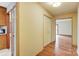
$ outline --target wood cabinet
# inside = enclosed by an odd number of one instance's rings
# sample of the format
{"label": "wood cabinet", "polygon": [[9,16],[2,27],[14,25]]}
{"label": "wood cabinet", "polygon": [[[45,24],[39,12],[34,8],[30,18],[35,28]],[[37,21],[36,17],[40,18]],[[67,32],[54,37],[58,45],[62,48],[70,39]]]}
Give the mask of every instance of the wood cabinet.
{"label": "wood cabinet", "polygon": [[[4,26],[2,25],[7,26],[7,21],[6,23],[7,19],[6,18],[7,12],[6,8],[0,6],[0,26]],[[7,48],[7,34],[5,35],[0,35],[0,49],[4,49]]]}
{"label": "wood cabinet", "polygon": [[6,35],[1,35],[0,38],[0,49],[5,49],[6,47]]}
{"label": "wood cabinet", "polygon": [[0,6],[0,25],[6,25],[6,21],[5,23],[6,19],[6,8]]}

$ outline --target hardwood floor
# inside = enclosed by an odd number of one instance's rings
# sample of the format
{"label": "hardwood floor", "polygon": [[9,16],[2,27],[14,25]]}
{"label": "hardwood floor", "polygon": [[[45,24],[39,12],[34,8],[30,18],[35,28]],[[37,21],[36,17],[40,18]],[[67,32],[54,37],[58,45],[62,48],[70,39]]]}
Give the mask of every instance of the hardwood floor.
{"label": "hardwood floor", "polygon": [[36,56],[77,56],[76,48],[70,44],[72,44],[71,39],[71,37],[65,36],[61,36],[57,35],[56,38],[56,42],[53,42],[44,47],[43,51],[42,51]]}

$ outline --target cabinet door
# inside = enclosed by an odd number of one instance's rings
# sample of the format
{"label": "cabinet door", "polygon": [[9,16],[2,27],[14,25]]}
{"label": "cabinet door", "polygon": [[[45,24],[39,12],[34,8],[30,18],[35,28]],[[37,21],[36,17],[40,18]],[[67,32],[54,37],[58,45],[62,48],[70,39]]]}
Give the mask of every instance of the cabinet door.
{"label": "cabinet door", "polygon": [[6,37],[7,36],[4,35],[0,36],[0,49],[6,49]]}
{"label": "cabinet door", "polygon": [[0,25],[5,25],[6,23],[5,24],[6,16],[6,9],[4,8],[0,8]]}
{"label": "cabinet door", "polygon": [[5,14],[1,14],[0,12],[0,25],[5,25],[5,19],[6,15]]}

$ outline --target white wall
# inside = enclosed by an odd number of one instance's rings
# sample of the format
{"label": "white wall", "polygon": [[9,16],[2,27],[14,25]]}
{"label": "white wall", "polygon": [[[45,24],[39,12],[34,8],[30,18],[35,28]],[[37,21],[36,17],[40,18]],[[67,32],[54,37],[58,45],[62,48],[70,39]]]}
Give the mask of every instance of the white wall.
{"label": "white wall", "polygon": [[56,24],[58,24],[58,34],[71,35],[72,35],[72,30],[71,21],[73,20],[69,19],[66,19],[62,20],[58,20],[57,19]]}
{"label": "white wall", "polygon": [[[20,3],[18,4],[19,6],[19,11],[18,9],[19,13],[19,21],[18,19],[19,23],[19,55],[24,56],[33,56],[40,52],[43,48],[43,25],[44,15],[47,15],[53,17],[41,7],[39,7],[41,6],[36,3]],[[53,25],[55,25],[54,23]],[[55,32],[54,30],[53,32]]]}

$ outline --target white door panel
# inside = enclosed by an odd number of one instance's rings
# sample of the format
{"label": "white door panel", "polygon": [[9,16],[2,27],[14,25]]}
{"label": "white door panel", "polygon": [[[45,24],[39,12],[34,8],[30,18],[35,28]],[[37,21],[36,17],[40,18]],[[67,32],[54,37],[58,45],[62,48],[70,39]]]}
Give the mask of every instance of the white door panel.
{"label": "white door panel", "polygon": [[10,31],[11,43],[11,49],[12,55],[16,55],[16,6],[10,13],[10,18],[11,16],[10,20],[11,18],[10,23],[11,21],[10,27]]}
{"label": "white door panel", "polygon": [[45,46],[50,43],[52,38],[51,37],[52,33],[51,29],[52,31],[52,24],[51,19],[45,16],[44,17],[44,46]]}

